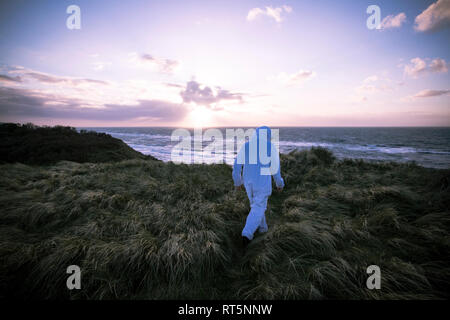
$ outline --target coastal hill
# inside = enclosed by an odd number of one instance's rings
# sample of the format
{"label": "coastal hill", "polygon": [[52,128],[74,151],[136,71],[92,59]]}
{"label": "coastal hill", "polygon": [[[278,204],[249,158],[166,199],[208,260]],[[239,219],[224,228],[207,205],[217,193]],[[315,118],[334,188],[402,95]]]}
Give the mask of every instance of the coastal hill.
{"label": "coastal hill", "polygon": [[156,160],[154,157],[145,155],[136,151],[119,139],[114,138],[107,134],[83,130],[79,132],[73,127],[58,126],[52,127],[41,127],[30,124],[23,124],[5,123],[0,125],[0,163],[9,163],[18,162],[28,164],[53,164],[63,160],[72,161],[81,163],[90,162],[96,163],[103,162],[113,162],[130,159],[149,159]]}
{"label": "coastal hill", "polygon": [[[112,138],[62,128],[42,129],[17,127],[13,130],[24,130],[24,137],[2,142],[2,158],[16,162],[0,164],[0,298],[43,299],[360,299],[450,299],[450,189],[447,184],[450,171],[426,168],[414,164],[374,163],[358,160],[337,160],[329,150],[321,148],[293,152],[281,156],[281,169],[286,185],[282,192],[272,192],[266,214],[269,232],[257,235],[246,250],[242,249],[240,234],[249,210],[248,199],[244,191],[234,190],[230,166],[224,164],[192,165],[144,160]],[[64,148],[67,155],[61,158],[83,161],[60,161],[51,165],[39,166],[34,163],[48,163],[51,159],[44,153],[63,154],[57,150],[64,142],[52,130],[75,140],[67,139],[67,144],[76,149]],[[81,290],[68,290],[66,284],[70,264],[81,268]],[[381,290],[367,288],[368,266],[377,265],[381,273]],[[12,150],[13,140],[31,144],[33,152],[4,155],[5,150]],[[45,140],[43,132],[51,132],[52,139]],[[91,151],[97,154],[94,158],[86,158]],[[78,163],[93,159],[95,163]],[[95,148],[87,146],[95,140]],[[77,155],[80,150],[86,155]]]}

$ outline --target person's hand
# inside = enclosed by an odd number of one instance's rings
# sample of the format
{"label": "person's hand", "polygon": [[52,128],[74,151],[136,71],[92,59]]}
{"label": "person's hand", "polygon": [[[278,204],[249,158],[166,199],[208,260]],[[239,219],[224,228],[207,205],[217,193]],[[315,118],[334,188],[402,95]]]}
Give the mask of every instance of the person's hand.
{"label": "person's hand", "polygon": [[277,187],[277,192],[282,192],[283,188],[284,187]]}
{"label": "person's hand", "polygon": [[242,190],[242,185],[238,186],[235,186],[235,190],[238,191]]}

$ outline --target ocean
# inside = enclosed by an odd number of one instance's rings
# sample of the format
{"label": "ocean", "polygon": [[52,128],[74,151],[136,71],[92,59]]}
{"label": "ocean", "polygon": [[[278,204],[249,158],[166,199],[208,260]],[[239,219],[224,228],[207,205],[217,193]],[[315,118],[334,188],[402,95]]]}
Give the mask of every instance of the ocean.
{"label": "ocean", "polygon": [[[281,153],[287,153],[296,149],[301,150],[310,148],[314,146],[319,146],[329,149],[338,159],[349,158],[364,159],[372,161],[414,162],[425,167],[440,168],[450,168],[450,128],[418,127],[308,127],[274,127],[271,129],[279,129],[279,149]],[[171,135],[176,128],[150,127],[92,127],[90,128],[76,128],[105,133],[122,140],[134,149],[145,154],[149,154],[163,161],[170,161],[173,147],[179,143],[171,140]],[[226,163],[232,164],[236,151],[227,151],[224,144],[222,157]],[[214,159],[205,157],[203,162],[210,163]],[[192,150],[193,154],[201,152],[204,149]],[[225,128],[217,128],[222,131],[225,140]],[[211,140],[204,142],[204,146],[211,143]]]}

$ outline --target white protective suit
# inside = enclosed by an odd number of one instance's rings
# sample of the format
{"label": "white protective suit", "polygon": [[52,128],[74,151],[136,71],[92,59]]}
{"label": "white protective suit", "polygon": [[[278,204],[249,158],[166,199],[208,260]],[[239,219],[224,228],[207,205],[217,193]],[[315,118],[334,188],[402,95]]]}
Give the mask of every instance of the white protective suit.
{"label": "white protective suit", "polygon": [[235,187],[244,184],[250,203],[251,210],[248,215],[245,226],[242,232],[242,236],[246,236],[251,241],[256,230],[260,232],[266,232],[268,228],[266,223],[265,214],[268,199],[272,192],[272,183],[271,178],[273,175],[277,188],[284,188],[284,182],[281,175],[279,155],[278,151],[271,142],[271,133],[270,128],[264,126],[256,129],[249,141],[242,146],[234,162],[232,175]]}

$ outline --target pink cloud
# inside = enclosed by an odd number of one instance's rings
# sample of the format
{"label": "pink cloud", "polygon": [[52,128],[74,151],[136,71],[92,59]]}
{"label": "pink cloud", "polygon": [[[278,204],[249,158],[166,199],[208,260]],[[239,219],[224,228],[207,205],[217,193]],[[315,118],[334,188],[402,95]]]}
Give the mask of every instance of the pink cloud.
{"label": "pink cloud", "polygon": [[427,89],[421,91],[415,95],[413,96],[416,98],[424,98],[438,96],[444,95],[448,95],[450,92],[450,90],[433,90]]}
{"label": "pink cloud", "polygon": [[440,30],[449,26],[450,24],[450,0],[439,0],[432,4],[425,10],[415,18],[415,30],[422,32],[431,32]]}
{"label": "pink cloud", "polygon": [[265,7],[265,9],[258,8],[254,8],[249,11],[247,16],[247,20],[249,21],[253,21],[254,20],[260,16],[267,16],[274,19],[275,21],[279,23],[283,21],[282,14],[285,13],[291,13],[292,11],[292,7],[286,5],[282,5],[284,6],[274,8],[270,6]]}
{"label": "pink cloud", "polygon": [[440,58],[433,59],[428,66],[425,60],[418,57],[415,58],[410,60],[411,64],[405,65],[404,70],[405,74],[413,78],[417,78],[428,73],[444,73],[448,72],[447,64],[445,60]]}
{"label": "pink cloud", "polygon": [[444,73],[448,71],[447,65],[445,60],[438,58],[433,60],[429,66],[431,72],[442,73]]}
{"label": "pink cloud", "polygon": [[399,28],[400,26],[401,28],[402,24],[406,22],[406,14],[402,12],[395,16],[393,15],[389,15],[382,20],[381,25],[381,29]]}

